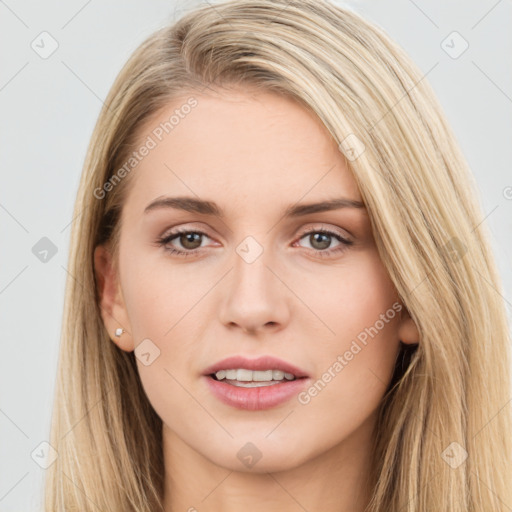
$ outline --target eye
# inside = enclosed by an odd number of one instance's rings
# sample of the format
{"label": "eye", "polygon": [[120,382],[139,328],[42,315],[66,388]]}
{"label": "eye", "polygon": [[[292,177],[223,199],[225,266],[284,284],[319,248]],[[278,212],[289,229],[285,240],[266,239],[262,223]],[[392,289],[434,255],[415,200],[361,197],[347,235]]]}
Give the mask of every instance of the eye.
{"label": "eye", "polygon": [[[194,230],[178,229],[157,240],[158,244],[165,247],[166,250],[173,254],[188,257],[186,256],[197,254],[201,245],[202,237],[208,237],[205,233],[199,230]],[[180,243],[184,251],[169,244],[175,240]]]}
{"label": "eye", "polygon": [[[336,232],[322,228],[309,230],[305,233],[303,233],[299,240],[306,238],[311,245],[311,249],[321,257],[325,257],[346,250],[348,246],[353,245],[353,241],[346,239]],[[332,243],[333,238],[337,240],[340,243],[334,248],[328,248]]]}

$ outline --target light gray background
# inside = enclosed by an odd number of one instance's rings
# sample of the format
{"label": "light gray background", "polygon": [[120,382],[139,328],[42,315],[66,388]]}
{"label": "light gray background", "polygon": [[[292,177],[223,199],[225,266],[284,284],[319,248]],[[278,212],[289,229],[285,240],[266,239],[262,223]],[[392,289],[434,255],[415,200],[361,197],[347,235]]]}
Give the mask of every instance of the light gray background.
{"label": "light gray background", "polygon": [[[48,436],[62,313],[72,210],[87,145],[102,103],[114,79],[129,55],[145,37],[200,1],[129,0],[49,2],[0,0],[0,39],[1,43],[0,94],[2,151],[1,155],[0,220],[2,247],[0,270],[1,349],[0,368],[0,512],[39,510],[44,471],[30,455]],[[503,278],[509,318],[512,307],[512,168],[512,67],[509,60],[512,53],[511,0],[387,0],[354,0],[345,4],[382,26],[412,57],[436,91],[479,185],[484,212],[492,233],[495,253]],[[455,30],[469,43],[469,48],[455,60],[446,53],[440,44]],[[44,30],[50,33],[60,46],[45,60],[30,46]],[[58,252],[45,263],[34,255],[31,248],[44,236],[54,242]],[[451,36],[446,42],[457,51],[462,43]]]}

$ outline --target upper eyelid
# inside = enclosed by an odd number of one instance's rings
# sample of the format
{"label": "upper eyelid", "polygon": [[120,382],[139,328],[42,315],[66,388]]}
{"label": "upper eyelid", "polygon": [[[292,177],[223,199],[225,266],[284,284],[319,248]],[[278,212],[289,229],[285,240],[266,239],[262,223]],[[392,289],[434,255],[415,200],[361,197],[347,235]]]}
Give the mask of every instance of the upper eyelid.
{"label": "upper eyelid", "polygon": [[[311,232],[324,230],[329,231],[342,238],[349,241],[353,238],[352,234],[345,230],[339,231],[343,228],[329,226],[327,223],[314,223],[311,225],[301,228],[295,236],[299,239]],[[167,230],[159,239],[163,239],[185,233],[194,232],[203,234],[212,240],[215,238],[209,234],[209,230],[202,227],[196,227],[193,225],[184,224],[186,225],[181,225],[175,226]]]}
{"label": "upper eyelid", "polygon": [[[351,235],[345,230],[341,228],[337,227],[332,227],[324,223],[317,223],[319,224],[311,225],[300,230],[299,229],[299,233],[306,234],[311,231],[320,230],[318,231],[325,230],[330,231],[339,235],[344,238],[349,238]],[[343,233],[347,233],[347,236]]]}
{"label": "upper eyelid", "polygon": [[[179,223],[167,228],[164,232],[170,232],[174,230],[187,230],[192,231],[196,230],[201,231],[209,231],[209,227],[203,227],[204,223],[198,222],[196,223],[192,222],[188,223],[187,222],[183,223]],[[349,232],[345,229],[338,226],[331,226],[330,222],[322,221],[318,221],[316,222],[311,221],[304,223],[308,225],[300,229],[305,231],[311,229],[317,228],[321,229],[340,230]]]}

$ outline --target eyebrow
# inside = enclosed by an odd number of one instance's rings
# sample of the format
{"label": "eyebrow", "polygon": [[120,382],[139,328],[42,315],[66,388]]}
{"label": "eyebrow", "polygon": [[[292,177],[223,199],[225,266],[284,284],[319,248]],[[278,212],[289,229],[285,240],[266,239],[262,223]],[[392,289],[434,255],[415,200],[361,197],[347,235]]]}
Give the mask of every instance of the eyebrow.
{"label": "eyebrow", "polygon": [[[182,196],[180,197],[161,197],[156,199],[145,207],[144,214],[156,209],[167,208],[171,208],[199,214],[217,216],[224,219],[224,212],[215,202],[193,198],[193,197]],[[287,208],[284,213],[284,217],[293,218],[315,213],[340,209],[345,208],[366,209],[365,205],[359,201],[346,198],[337,198],[314,203],[295,204]]]}

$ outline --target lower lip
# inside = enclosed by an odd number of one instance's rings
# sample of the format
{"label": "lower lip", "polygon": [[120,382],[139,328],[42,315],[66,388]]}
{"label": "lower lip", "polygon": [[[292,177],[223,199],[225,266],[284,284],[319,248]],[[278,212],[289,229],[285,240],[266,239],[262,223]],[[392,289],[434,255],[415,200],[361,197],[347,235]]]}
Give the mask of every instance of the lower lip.
{"label": "lower lip", "polygon": [[265,386],[248,388],[249,387],[240,387],[216,380],[208,376],[204,376],[211,391],[219,400],[226,404],[240,409],[251,410],[263,410],[275,407],[289,400],[300,392],[306,385],[309,380],[308,378],[302,378],[291,381],[283,381],[282,383]]}

